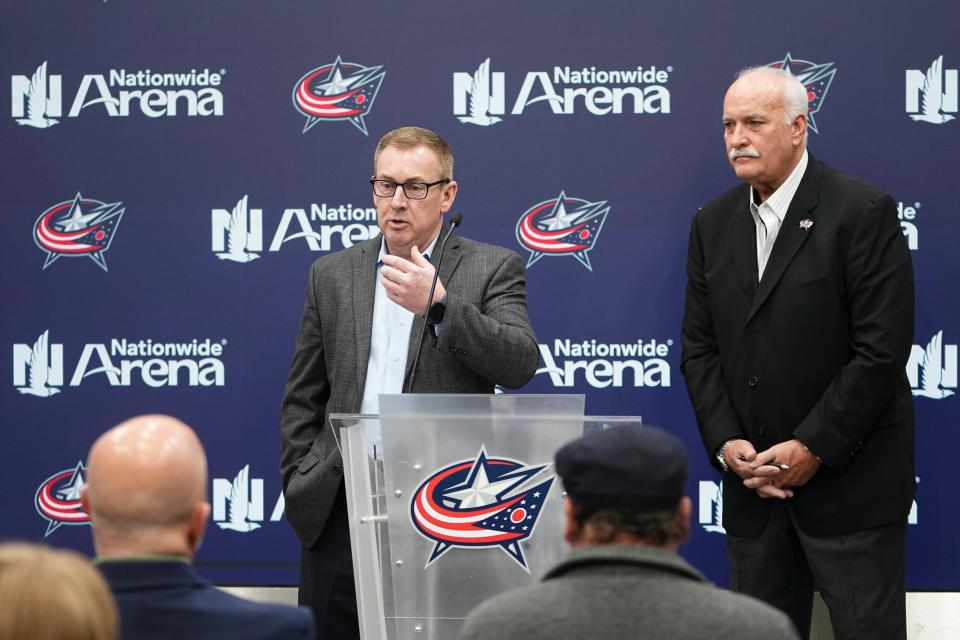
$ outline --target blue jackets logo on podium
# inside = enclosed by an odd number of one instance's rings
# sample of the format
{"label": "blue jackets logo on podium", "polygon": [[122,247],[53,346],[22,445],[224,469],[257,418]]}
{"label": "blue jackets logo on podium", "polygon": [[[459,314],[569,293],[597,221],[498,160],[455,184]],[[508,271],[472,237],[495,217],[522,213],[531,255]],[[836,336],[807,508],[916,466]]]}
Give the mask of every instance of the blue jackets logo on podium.
{"label": "blue jackets logo on podium", "polygon": [[606,201],[591,202],[580,198],[568,197],[562,189],[558,196],[538,203],[525,211],[518,221],[516,228],[517,242],[530,253],[527,264],[527,269],[545,256],[560,257],[571,256],[592,272],[592,267],[588,254],[593,249],[610,209]]}
{"label": "blue jackets logo on podium", "polygon": [[89,198],[84,198],[79,191],[73,199],[55,204],[42,213],[36,221],[33,232],[35,244],[47,254],[42,269],[47,268],[61,257],[88,257],[104,271],[108,271],[104,253],[109,250],[115,233],[125,211],[121,202],[107,203]]}
{"label": "blue jackets logo on podium", "polygon": [[[240,533],[247,533],[261,528],[264,518],[264,479],[250,477],[250,464],[243,466],[233,478],[214,478],[212,482],[212,518],[219,528]],[[282,491],[275,503],[269,519],[270,522],[277,522],[281,520],[284,510],[284,501]]]}
{"label": "blue jackets logo on podium", "polygon": [[906,112],[913,121],[940,124],[954,120],[958,107],[958,69],[943,69],[943,56],[941,53],[926,70],[908,69],[905,74],[905,92]]}
{"label": "blue jackets logo on podium", "polygon": [[[671,112],[670,92],[664,85],[669,82],[673,67],[660,68],[653,66],[646,67],[639,65],[626,68],[606,69],[593,66],[573,67],[567,65],[554,67],[551,71],[530,71],[526,73],[509,115],[522,115],[530,105],[545,103],[551,115],[568,115],[585,112],[594,116],[629,114],[667,114]],[[461,123],[488,126],[501,122],[506,114],[506,76],[504,72],[491,71],[491,58],[487,57],[473,72],[453,72],[453,113]]]}
{"label": "blue jackets logo on podium", "polygon": [[[65,118],[77,118],[82,110],[101,108],[108,117],[125,117],[138,114],[150,118],[185,116],[222,116],[224,99],[220,89],[226,70],[212,71],[208,68],[176,72],[156,72],[150,69],[132,70],[122,68],[109,70],[104,74],[85,74],[79,84]],[[35,128],[49,128],[59,123],[63,117],[64,97],[62,76],[48,72],[47,61],[43,61],[30,76],[22,75],[11,75],[11,94],[12,116],[19,125]]]}
{"label": "blue jackets logo on podium", "polygon": [[547,373],[553,386],[559,388],[570,388],[582,382],[594,388],[619,388],[632,383],[633,388],[652,387],[669,387],[671,383],[671,367],[666,358],[674,342],[671,338],[663,342],[639,339],[625,343],[600,342],[595,339],[583,340],[572,340],[568,338],[555,338],[552,351],[548,344],[538,344],[543,365],[535,374]]}
{"label": "blue jackets logo on podium", "polygon": [[429,566],[451,548],[500,548],[520,567],[530,573],[520,542],[531,537],[555,477],[540,475],[548,468],[548,464],[529,465],[511,458],[489,457],[482,445],[475,458],[461,460],[436,471],[420,484],[410,502],[411,522],[421,535],[435,544],[425,566]]}
{"label": "blue jackets logo on podium", "polygon": [[[347,248],[376,236],[380,233],[376,208],[342,204],[314,203],[307,207],[285,208],[266,251],[272,253],[278,252],[288,242],[296,240],[306,243],[307,249],[313,252],[324,252]],[[242,263],[248,263],[260,258],[263,251],[263,209],[249,206],[248,196],[244,195],[231,209],[216,208],[211,210],[211,250],[219,260]]]}
{"label": "blue jackets logo on podium", "polygon": [[954,395],[958,384],[957,369],[957,344],[943,344],[943,331],[941,330],[934,334],[926,346],[913,345],[907,365],[907,373],[913,395],[934,399],[941,399]]}
{"label": "blue jackets logo on podium", "polygon": [[308,71],[295,85],[292,98],[296,110],[306,117],[303,134],[321,121],[348,121],[365,135],[369,135],[364,120],[372,108],[385,74],[382,66],[367,67],[356,63],[343,62],[339,54],[335,61]]}
{"label": "blue jackets logo on podium", "polygon": [[768,67],[787,70],[799,80],[807,88],[809,105],[808,118],[808,129],[815,133],[819,133],[814,116],[822,107],[837,70],[834,63],[816,63],[806,60],[796,59],[788,52],[783,60],[771,62]]}
{"label": "blue jackets logo on podium", "polygon": [[[207,387],[225,385],[225,365],[221,358],[227,345],[227,340],[195,339],[179,342],[155,342],[151,339],[111,338],[109,342],[89,343],[84,345],[69,382],[69,387],[76,387],[92,376],[100,376],[110,387],[129,387],[139,382],[150,388],[174,386]],[[42,397],[50,397],[60,392],[64,377],[63,344],[49,344],[49,330],[42,333],[33,344],[13,344],[13,384],[21,394]]]}
{"label": "blue jackets logo on podium", "polygon": [[37,512],[48,524],[44,537],[48,537],[62,525],[78,526],[90,524],[89,516],[82,509],[80,498],[80,491],[86,483],[84,475],[86,470],[81,460],[75,467],[58,471],[42,482],[36,492],[34,501]]}

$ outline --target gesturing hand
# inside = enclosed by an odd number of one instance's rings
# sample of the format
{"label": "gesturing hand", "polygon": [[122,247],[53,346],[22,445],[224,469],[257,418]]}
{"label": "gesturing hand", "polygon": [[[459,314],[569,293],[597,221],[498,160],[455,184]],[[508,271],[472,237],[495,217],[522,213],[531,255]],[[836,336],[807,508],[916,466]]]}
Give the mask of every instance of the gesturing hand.
{"label": "gesturing hand", "polygon": [[[381,270],[381,281],[389,299],[415,314],[423,316],[428,307],[427,298],[435,271],[434,267],[419,251],[415,245],[411,250],[411,261],[392,255],[383,255],[384,266]],[[446,293],[443,284],[438,280],[431,304],[442,299]]]}

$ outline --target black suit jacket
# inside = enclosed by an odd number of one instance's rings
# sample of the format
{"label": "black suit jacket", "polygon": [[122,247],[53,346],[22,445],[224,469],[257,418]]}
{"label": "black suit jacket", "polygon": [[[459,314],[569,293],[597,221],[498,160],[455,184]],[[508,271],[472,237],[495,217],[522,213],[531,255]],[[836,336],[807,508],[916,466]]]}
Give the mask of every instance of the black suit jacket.
{"label": "black suit jacket", "polygon": [[121,640],[217,640],[227,638],[241,640],[314,640],[313,616],[308,609],[282,605],[254,603],[218,590],[198,575],[190,565],[176,560],[112,560],[99,563],[98,567],[111,588],[119,610],[121,626]]}
{"label": "black suit jacket", "polygon": [[[707,453],[718,468],[714,453],[724,440],[746,437],[758,451],[797,437],[824,461],[810,483],[795,490],[792,506],[800,527],[810,535],[831,535],[873,527],[906,517],[914,494],[914,420],[911,394],[905,369],[913,338],[914,294],[911,260],[892,198],[871,186],[838,173],[812,157],[778,234],[762,280],[758,282],[755,229],[749,209],[749,186],[740,185],[705,206],[694,218],[689,241],[688,279],[682,337],[682,369]],[[723,525],[730,534],[757,536],[765,525],[772,502],[743,487],[741,479],[731,472],[723,477]]]}

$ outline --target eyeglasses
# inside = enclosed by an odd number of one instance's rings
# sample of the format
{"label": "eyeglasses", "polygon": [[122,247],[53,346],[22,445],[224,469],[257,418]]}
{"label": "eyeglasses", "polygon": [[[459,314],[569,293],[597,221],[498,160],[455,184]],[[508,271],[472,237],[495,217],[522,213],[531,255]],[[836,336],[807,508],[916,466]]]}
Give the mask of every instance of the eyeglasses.
{"label": "eyeglasses", "polygon": [[408,199],[419,200],[426,198],[430,187],[445,183],[451,182],[451,179],[441,179],[430,183],[414,182],[407,182],[400,184],[390,180],[370,178],[374,194],[379,197],[390,198],[394,196],[398,186],[402,187],[403,193]]}

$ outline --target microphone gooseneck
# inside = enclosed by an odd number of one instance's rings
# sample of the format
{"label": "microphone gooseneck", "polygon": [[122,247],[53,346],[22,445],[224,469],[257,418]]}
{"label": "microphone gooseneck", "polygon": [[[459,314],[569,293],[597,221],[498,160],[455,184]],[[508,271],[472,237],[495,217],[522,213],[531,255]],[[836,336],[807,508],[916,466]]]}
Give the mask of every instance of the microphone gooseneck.
{"label": "microphone gooseneck", "polygon": [[450,227],[441,242],[437,259],[435,270],[423,315],[424,320],[421,332],[417,342],[414,359],[411,367],[410,374],[406,381],[402,390],[403,393],[409,393],[411,389],[416,372],[428,324],[427,319],[432,303],[439,276],[445,245],[455,229],[461,225],[463,217],[461,213],[453,213],[449,222]]}

